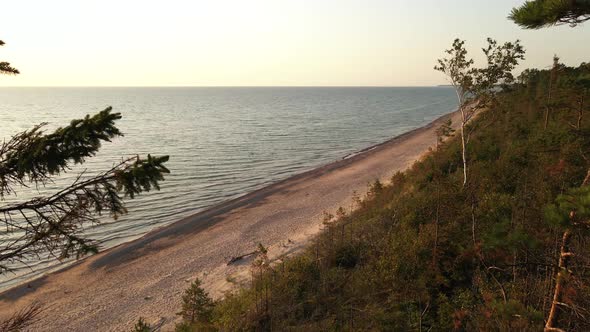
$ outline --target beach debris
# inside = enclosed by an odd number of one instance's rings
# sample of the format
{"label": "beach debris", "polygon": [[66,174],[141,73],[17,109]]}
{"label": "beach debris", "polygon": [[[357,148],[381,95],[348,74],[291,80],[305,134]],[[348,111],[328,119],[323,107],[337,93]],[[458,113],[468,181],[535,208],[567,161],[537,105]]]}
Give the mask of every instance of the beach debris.
{"label": "beach debris", "polygon": [[227,266],[228,266],[236,262],[244,259],[244,258],[258,254],[266,254],[267,250],[263,245],[259,243],[257,249],[251,252],[246,253],[238,256],[233,257],[227,262]]}
{"label": "beach debris", "polygon": [[228,266],[247,257],[257,254],[260,251],[256,250],[255,251],[249,252],[248,253],[237,256],[231,258],[227,263]]}
{"label": "beach debris", "polygon": [[152,298],[152,296],[146,296],[145,295],[144,300],[151,300]]}

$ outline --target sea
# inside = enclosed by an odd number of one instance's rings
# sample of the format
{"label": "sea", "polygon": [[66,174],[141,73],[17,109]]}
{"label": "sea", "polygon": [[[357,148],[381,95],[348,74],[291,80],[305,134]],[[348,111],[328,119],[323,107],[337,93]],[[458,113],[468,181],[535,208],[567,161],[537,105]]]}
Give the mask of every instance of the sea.
{"label": "sea", "polygon": [[[128,156],[170,155],[167,165],[171,172],[161,184],[161,190],[148,192],[126,202],[129,213],[115,220],[103,215],[100,223],[84,225],[85,235],[100,242],[102,250],[140,237],[148,232],[227,200],[238,197],[272,183],[346,157],[356,152],[427,124],[433,120],[456,109],[457,103],[451,87],[435,87],[108,87],[60,88],[30,87],[0,87],[0,140],[8,141],[13,135],[43,123],[46,133],[67,125],[71,120],[94,114],[109,106],[123,115],[116,125],[125,135],[102,145],[99,153],[43,187],[16,188],[17,195],[3,196],[0,206],[54,193],[75,180],[79,173],[92,174],[106,170]],[[72,262],[41,253],[40,257],[32,257],[24,262],[8,264],[12,271],[0,274],[0,290],[21,284]],[[0,214],[0,249],[19,236],[18,232],[7,232]]]}

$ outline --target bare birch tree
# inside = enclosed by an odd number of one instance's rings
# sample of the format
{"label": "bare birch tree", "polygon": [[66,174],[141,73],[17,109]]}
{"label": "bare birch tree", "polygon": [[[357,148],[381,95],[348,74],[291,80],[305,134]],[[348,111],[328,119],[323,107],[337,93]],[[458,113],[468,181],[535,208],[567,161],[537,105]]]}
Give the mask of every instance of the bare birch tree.
{"label": "bare birch tree", "polygon": [[468,156],[467,147],[470,135],[467,126],[477,111],[488,106],[493,100],[497,92],[501,90],[499,85],[506,86],[514,81],[512,72],[519,62],[524,59],[524,50],[519,41],[509,42],[499,45],[495,40],[487,38],[487,47],[482,49],[487,61],[487,67],[473,68],[474,60],[470,59],[463,40],[455,39],[451,48],[445,51],[447,57],[440,59],[434,69],[445,74],[451,85],[455,90],[458,102],[458,108],[461,114],[461,123],[460,132],[463,168],[463,186],[467,185],[468,179]]}

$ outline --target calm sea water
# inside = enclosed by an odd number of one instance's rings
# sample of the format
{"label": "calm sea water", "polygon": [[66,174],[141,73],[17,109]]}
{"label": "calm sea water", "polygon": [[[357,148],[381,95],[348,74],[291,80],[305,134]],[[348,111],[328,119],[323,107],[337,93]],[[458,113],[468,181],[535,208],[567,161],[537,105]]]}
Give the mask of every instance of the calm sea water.
{"label": "calm sea water", "polygon": [[[47,131],[68,124],[70,120],[94,113],[110,105],[124,116],[117,124],[125,136],[103,145],[100,153],[76,170],[105,170],[125,156],[139,154],[170,155],[168,167],[172,172],[162,184],[162,191],[148,193],[128,202],[129,214],[115,222],[107,218],[99,225],[89,225],[86,230],[88,236],[100,240],[104,249],[137,238],[151,230],[168,224],[220,202],[239,196],[276,181],[344,157],[349,154],[426,124],[432,120],[455,109],[456,103],[452,91],[446,87],[427,87],[423,88],[0,88],[0,139],[5,139],[36,124],[47,122]],[[15,273],[0,275],[0,289],[12,286],[39,275],[64,263],[48,257],[29,261],[28,266],[14,265]],[[53,192],[61,186],[72,182],[77,173],[73,172],[58,179],[55,184],[36,192],[21,190],[18,200]],[[1,234],[0,241],[5,241],[14,235]],[[7,197],[0,205],[13,201],[16,197]]]}

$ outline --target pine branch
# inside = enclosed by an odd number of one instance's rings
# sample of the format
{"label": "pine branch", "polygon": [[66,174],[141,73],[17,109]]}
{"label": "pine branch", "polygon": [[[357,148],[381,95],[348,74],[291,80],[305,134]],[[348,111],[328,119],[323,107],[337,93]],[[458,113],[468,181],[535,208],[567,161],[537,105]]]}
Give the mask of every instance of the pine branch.
{"label": "pine branch", "polygon": [[531,1],[527,1],[520,7],[513,8],[508,18],[520,26],[527,29],[538,29],[551,26],[567,24],[573,27],[590,19],[590,1],[584,0],[535,0]]}
{"label": "pine branch", "polygon": [[[0,263],[11,262],[23,262],[32,255],[45,252],[52,256],[64,259],[74,255],[78,257],[91,253],[97,252],[98,248],[94,241],[83,236],[81,230],[85,224],[98,222],[98,218],[106,209],[114,219],[127,212],[120,193],[132,198],[137,194],[159,187],[158,182],[164,179],[163,174],[170,172],[163,164],[168,160],[168,156],[154,157],[148,155],[147,159],[135,157],[123,161],[104,173],[84,180],[79,177],[71,185],[48,197],[37,198],[21,203],[0,208],[4,218],[0,218],[8,227],[16,224],[23,236],[9,244],[4,243],[0,247]],[[19,216],[20,223],[11,221]],[[4,263],[0,270],[8,270]]]}
{"label": "pine branch", "polygon": [[0,62],[0,74],[15,75],[20,74],[19,70],[11,66],[10,63],[6,62]]}
{"label": "pine branch", "polygon": [[111,113],[112,107],[108,108],[91,117],[87,115],[84,119],[73,120],[69,126],[63,128],[59,128],[50,134],[45,135],[41,129],[45,124],[38,125],[31,130],[17,134],[8,141],[0,145],[0,198],[14,192],[14,185],[25,186],[29,183],[45,185],[50,177],[67,171],[72,164],[82,164],[87,157],[94,156],[101,146],[101,142],[110,140],[116,136],[122,136],[121,132],[115,127],[114,122],[122,117],[119,113]]}

